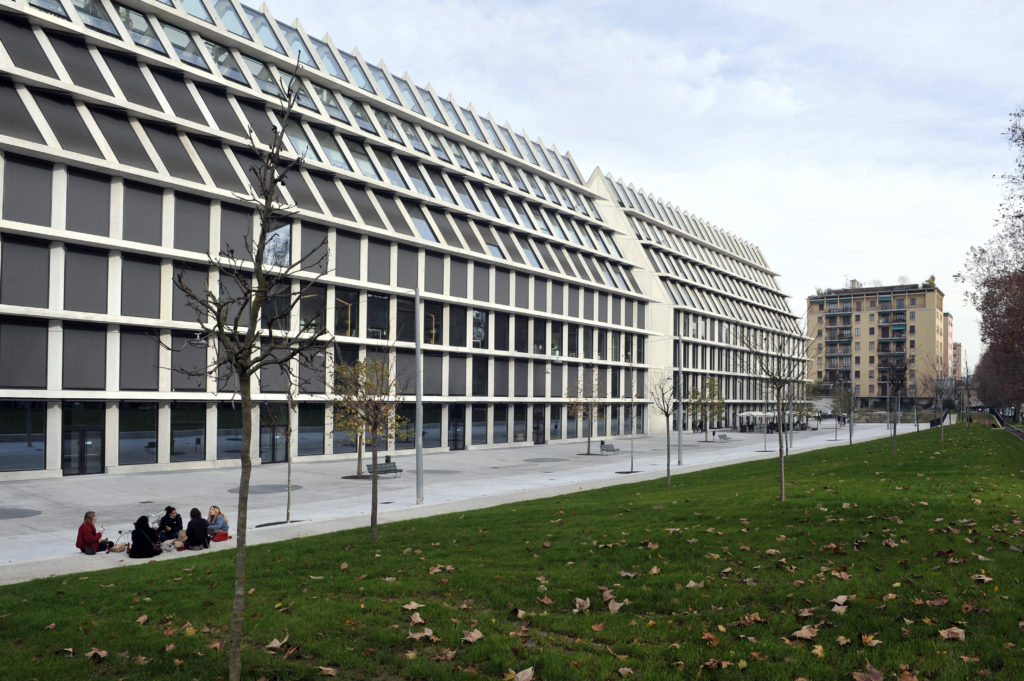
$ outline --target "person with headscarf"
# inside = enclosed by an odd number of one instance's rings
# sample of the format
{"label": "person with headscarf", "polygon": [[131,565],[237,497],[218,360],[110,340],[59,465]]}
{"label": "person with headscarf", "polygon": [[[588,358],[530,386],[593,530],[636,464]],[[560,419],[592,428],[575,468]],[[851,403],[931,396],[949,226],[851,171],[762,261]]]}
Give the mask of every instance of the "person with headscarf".
{"label": "person with headscarf", "polygon": [[134,558],[148,558],[153,557],[161,553],[160,541],[156,531],[149,524],[148,516],[144,515],[138,518],[131,533],[131,542],[128,556]]}

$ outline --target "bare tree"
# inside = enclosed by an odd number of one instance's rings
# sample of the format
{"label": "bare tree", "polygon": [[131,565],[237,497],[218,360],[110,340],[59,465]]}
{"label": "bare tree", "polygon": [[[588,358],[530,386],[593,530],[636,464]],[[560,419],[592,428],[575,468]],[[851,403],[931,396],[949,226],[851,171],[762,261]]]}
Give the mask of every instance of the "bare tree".
{"label": "bare tree", "polygon": [[[670,488],[671,482],[670,472],[671,458],[671,418],[675,412],[676,402],[676,390],[675,371],[664,371],[655,378],[650,387],[650,393],[651,407],[659,414],[665,418],[666,430],[666,483]],[[683,424],[677,424],[680,429]]]}
{"label": "bare tree", "polygon": [[699,388],[690,393],[688,403],[691,413],[699,415],[703,423],[704,441],[708,442],[708,432],[711,428],[710,424],[723,418],[726,412],[726,406],[717,379],[711,377],[705,379]]}
{"label": "bare tree", "polygon": [[253,430],[253,384],[264,372],[291,379],[301,356],[319,351],[326,334],[322,318],[310,317],[293,327],[293,313],[318,277],[326,259],[326,244],[321,242],[296,259],[292,257],[289,218],[293,209],[281,192],[289,175],[297,172],[303,160],[287,151],[285,136],[296,101],[296,91],[287,87],[278,127],[267,144],[260,143],[253,132],[249,131],[250,147],[254,159],[246,174],[250,184],[248,193],[240,198],[254,208],[258,224],[255,234],[245,236],[240,246],[227,248],[216,257],[207,259],[218,278],[214,287],[182,267],[174,275],[174,285],[182,292],[200,327],[190,345],[206,352],[207,361],[183,372],[197,377],[215,373],[222,388],[238,392],[242,423],[233,600],[229,636],[229,681],[241,679],[241,654],[246,587],[247,530],[248,496],[252,468],[251,449]]}
{"label": "bare tree", "polygon": [[909,368],[906,355],[898,354],[880,359],[879,368],[882,380],[886,383],[893,418],[891,435],[892,441],[892,457],[896,456],[896,441],[897,425],[900,420],[900,397],[905,388]]}
{"label": "bare tree", "polygon": [[599,378],[599,369],[587,365],[583,370],[583,377],[569,380],[566,391],[566,401],[567,412],[575,415],[579,419],[587,424],[587,455],[591,455],[591,444],[594,427],[595,412],[605,397],[604,391]]}
{"label": "bare tree", "polygon": [[759,375],[767,393],[775,403],[778,426],[779,499],[785,501],[785,446],[783,432],[783,398],[789,388],[793,385],[802,383],[807,364],[806,352],[806,337],[787,334],[748,329],[738,334],[738,341],[745,348],[749,372]]}
{"label": "bare tree", "polygon": [[353,438],[366,437],[371,444],[371,540],[376,542],[379,537],[377,516],[378,502],[378,456],[381,443],[402,435],[405,424],[398,414],[398,408],[401,403],[399,395],[405,392],[406,383],[399,375],[392,363],[392,354],[389,350],[377,356],[360,360],[352,365],[340,364],[335,367],[334,396],[335,427],[349,433]]}

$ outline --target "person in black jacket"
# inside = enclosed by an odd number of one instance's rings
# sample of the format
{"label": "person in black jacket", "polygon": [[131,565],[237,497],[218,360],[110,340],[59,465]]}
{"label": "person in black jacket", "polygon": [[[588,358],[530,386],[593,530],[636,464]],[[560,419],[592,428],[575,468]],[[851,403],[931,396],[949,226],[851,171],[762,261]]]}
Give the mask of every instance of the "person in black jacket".
{"label": "person in black jacket", "polygon": [[167,506],[165,509],[165,514],[159,522],[158,535],[160,541],[174,540],[178,539],[179,535],[183,528],[182,519],[173,506]]}
{"label": "person in black jacket", "polygon": [[135,529],[131,532],[131,544],[128,555],[132,558],[149,558],[161,554],[160,542],[156,531],[150,527],[148,517],[144,515],[138,518],[134,525]]}
{"label": "person in black jacket", "polygon": [[186,531],[186,548],[191,549],[200,549],[209,548],[208,527],[208,523],[197,508],[192,508],[190,512],[190,519]]}

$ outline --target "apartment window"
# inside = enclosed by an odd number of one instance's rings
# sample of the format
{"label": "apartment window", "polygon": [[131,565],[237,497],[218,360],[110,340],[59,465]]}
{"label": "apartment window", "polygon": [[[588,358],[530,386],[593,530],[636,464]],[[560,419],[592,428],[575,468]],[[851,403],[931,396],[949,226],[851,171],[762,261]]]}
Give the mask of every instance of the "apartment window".
{"label": "apartment window", "polygon": [[854,315],[854,319],[855,323],[860,323],[861,319],[861,317],[858,313],[858,315]]}
{"label": "apartment window", "polygon": [[137,330],[122,326],[120,332],[120,389],[125,390],[158,390],[159,351],[159,340],[154,332],[146,330]]}
{"label": "apartment window", "polygon": [[0,253],[0,303],[44,308],[48,306],[49,262],[49,244],[45,241],[11,239],[5,236]]}
{"label": "apartment window", "polygon": [[3,351],[0,355],[0,386],[7,388],[45,388],[47,368],[47,323],[12,317],[0,317],[0,347]]}
{"label": "apartment window", "polygon": [[859,337],[861,334],[861,330],[859,327],[854,329],[855,335],[857,337]]}
{"label": "apartment window", "polygon": [[875,372],[874,370],[870,370],[869,373],[869,379],[874,379],[875,377]]}
{"label": "apartment window", "polygon": [[914,311],[910,311],[909,314],[909,319],[911,320],[915,320],[916,316],[916,312]]}
{"label": "apartment window", "polygon": [[[472,394],[475,396],[487,396],[489,387],[488,360],[487,356],[478,355],[472,359]],[[474,431],[478,425],[474,420]]]}
{"label": "apartment window", "polygon": [[854,372],[855,376],[855,379],[860,379],[860,371],[858,370]]}
{"label": "apartment window", "polygon": [[859,356],[855,356],[855,364],[858,365],[861,363],[861,357]]}
{"label": "apartment window", "polygon": [[909,334],[913,335],[914,333],[915,335],[915,325],[910,325],[909,330]]}
{"label": "apartment window", "polygon": [[515,345],[514,350],[518,352],[524,353],[528,352],[528,339],[529,331],[527,318],[523,316],[516,316],[514,333]]}
{"label": "apartment window", "polygon": [[874,336],[875,334],[875,328],[873,327],[869,327],[869,336]]}
{"label": "apartment window", "polygon": [[453,346],[466,347],[466,324],[467,310],[463,307],[453,305],[449,307],[449,337],[448,344]]}
{"label": "apartment window", "polygon": [[509,315],[505,313],[494,313],[494,337],[495,335],[494,346],[494,350],[507,351],[509,348]]}
{"label": "apartment window", "polygon": [[488,348],[488,313],[484,310],[478,310],[474,309],[472,313],[473,328],[472,332],[473,348]]}
{"label": "apartment window", "polygon": [[45,226],[50,226],[51,210],[52,165],[8,154],[5,160],[5,169],[3,182],[4,194],[2,214],[5,219]]}
{"label": "apartment window", "polygon": [[915,349],[915,340],[911,339],[909,342],[909,348],[911,349]]}
{"label": "apartment window", "polygon": [[101,313],[107,313],[107,273],[108,257],[104,251],[68,248],[65,257],[65,288],[64,305],[67,310]]}
{"label": "apartment window", "polygon": [[390,301],[388,296],[374,293],[367,293],[367,337],[377,339],[389,339],[389,331]]}
{"label": "apartment window", "polygon": [[[63,366],[63,389],[101,390],[105,388],[106,370],[106,327],[99,325],[77,325],[65,324],[63,342],[64,347]],[[19,360],[28,361],[28,357]]]}

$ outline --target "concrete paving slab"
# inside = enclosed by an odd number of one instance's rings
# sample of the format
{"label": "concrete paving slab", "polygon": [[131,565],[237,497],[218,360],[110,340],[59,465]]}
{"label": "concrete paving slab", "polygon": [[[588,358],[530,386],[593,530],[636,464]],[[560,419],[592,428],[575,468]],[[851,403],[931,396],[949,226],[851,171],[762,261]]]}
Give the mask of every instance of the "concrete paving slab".
{"label": "concrete paving slab", "polygon": [[[135,519],[145,513],[161,513],[166,504],[174,505],[185,518],[193,505],[205,514],[211,504],[220,506],[234,526],[239,470],[236,466],[204,470],[68,477],[39,480],[0,482],[0,585],[49,576],[78,573],[143,562],[130,559],[124,553],[84,556],[74,546],[77,529],[86,510],[95,510],[108,538],[116,538],[118,530],[129,532]],[[415,455],[411,452],[391,456],[403,473],[398,477],[384,476],[379,479],[380,523],[461,511],[662,477],[666,467],[666,443],[663,435],[634,438],[605,437],[621,450],[621,454],[585,456],[585,441],[430,454],[424,455],[424,503],[416,504]],[[251,483],[264,491],[250,496],[248,539],[252,545],[369,525],[370,480],[347,478],[355,473],[355,460],[323,461],[293,464],[291,518],[298,521],[285,525],[287,465],[275,464],[254,467]],[[682,466],[677,465],[676,436],[672,436],[670,461],[672,474],[776,456],[777,436],[769,434],[767,452],[762,433],[729,433],[730,441],[703,441],[703,434],[684,434]],[[840,429],[838,442],[832,429],[795,432],[793,454],[847,443],[845,430]],[[856,424],[855,442],[886,436],[884,424]],[[169,560],[195,554],[188,551],[165,553],[154,560]],[[212,550],[230,550],[235,546],[233,540],[214,544]],[[17,517],[5,517],[5,509],[18,509]],[[600,448],[595,438],[591,450]]]}

